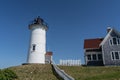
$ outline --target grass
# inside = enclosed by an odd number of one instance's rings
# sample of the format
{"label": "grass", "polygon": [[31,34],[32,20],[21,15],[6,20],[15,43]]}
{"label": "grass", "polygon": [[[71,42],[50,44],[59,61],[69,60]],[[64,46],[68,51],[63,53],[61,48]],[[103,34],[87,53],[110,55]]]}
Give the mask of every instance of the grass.
{"label": "grass", "polygon": [[105,66],[101,67],[89,67],[75,66],[59,66],[60,68],[64,70],[64,71],[70,75],[76,79],[74,80],[120,80],[120,66],[118,67],[103,67]]}
{"label": "grass", "polygon": [[[120,80],[120,66],[116,67],[103,67],[105,66],[101,67],[90,67],[74,66],[58,66],[68,74],[72,76],[74,78],[76,79],[74,80]],[[13,67],[8,68],[12,70],[16,73],[18,77],[19,78],[15,80],[58,80],[54,71],[53,70],[52,66],[49,64],[38,64],[34,65],[24,65]]]}
{"label": "grass", "polygon": [[35,65],[24,65],[13,67],[8,68],[12,70],[17,74],[18,78],[18,79],[15,80],[58,80],[54,74],[54,72],[52,70],[52,66],[49,64],[37,64]]}

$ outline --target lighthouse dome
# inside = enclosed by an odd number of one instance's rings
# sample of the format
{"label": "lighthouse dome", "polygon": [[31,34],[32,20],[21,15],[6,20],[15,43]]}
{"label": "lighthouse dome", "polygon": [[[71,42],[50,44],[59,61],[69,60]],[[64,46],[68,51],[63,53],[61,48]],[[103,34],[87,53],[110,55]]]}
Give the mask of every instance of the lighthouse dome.
{"label": "lighthouse dome", "polygon": [[48,29],[48,27],[44,20],[38,16],[38,17],[33,20],[35,21],[31,21],[33,22],[29,25],[29,29],[34,29],[39,27],[46,30]]}

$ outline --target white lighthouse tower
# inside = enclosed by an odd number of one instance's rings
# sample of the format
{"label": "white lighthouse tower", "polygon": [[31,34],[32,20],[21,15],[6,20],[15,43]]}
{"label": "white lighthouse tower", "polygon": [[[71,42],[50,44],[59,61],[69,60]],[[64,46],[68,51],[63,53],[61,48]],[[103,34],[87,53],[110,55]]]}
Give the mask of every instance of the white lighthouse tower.
{"label": "white lighthouse tower", "polygon": [[46,46],[46,31],[48,28],[43,19],[39,17],[35,19],[33,23],[29,25],[29,29],[31,30],[31,35],[29,49],[28,54],[27,63],[36,63],[45,64],[45,60]]}

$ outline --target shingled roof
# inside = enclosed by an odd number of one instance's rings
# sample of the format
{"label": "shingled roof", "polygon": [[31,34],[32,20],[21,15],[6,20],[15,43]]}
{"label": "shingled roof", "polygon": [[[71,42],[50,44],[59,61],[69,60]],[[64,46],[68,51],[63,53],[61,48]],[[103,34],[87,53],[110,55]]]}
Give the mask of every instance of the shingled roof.
{"label": "shingled roof", "polygon": [[54,54],[51,52],[46,52],[45,56],[46,55],[52,56]]}
{"label": "shingled roof", "polygon": [[97,38],[95,39],[85,39],[84,42],[84,49],[99,49],[99,46],[101,42],[102,42],[104,38]]}

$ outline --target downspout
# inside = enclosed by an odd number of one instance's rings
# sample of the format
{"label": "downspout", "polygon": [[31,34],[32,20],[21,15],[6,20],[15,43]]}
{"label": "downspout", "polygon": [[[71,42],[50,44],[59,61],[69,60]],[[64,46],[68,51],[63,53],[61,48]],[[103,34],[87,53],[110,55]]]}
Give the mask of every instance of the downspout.
{"label": "downspout", "polygon": [[105,62],[104,53],[104,49],[102,44],[102,52],[103,64],[105,67]]}
{"label": "downspout", "polygon": [[87,61],[86,50],[84,48],[84,55],[85,65],[87,65]]}

